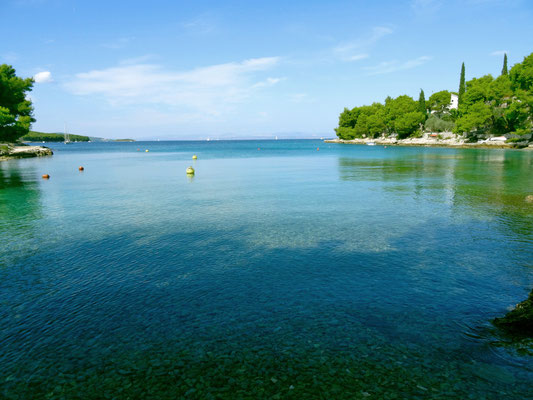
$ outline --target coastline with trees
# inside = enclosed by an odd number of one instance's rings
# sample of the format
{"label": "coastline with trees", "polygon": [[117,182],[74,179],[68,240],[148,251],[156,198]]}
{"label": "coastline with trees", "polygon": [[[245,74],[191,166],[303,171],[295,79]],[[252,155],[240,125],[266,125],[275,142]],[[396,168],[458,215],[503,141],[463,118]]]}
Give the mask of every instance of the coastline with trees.
{"label": "coastline with trees", "polygon": [[35,120],[33,116],[33,105],[27,94],[32,90],[34,82],[34,78],[21,78],[16,75],[15,69],[11,66],[3,63],[0,67],[0,160],[4,160],[12,158],[22,158],[52,155],[53,151],[43,146],[26,146],[19,143],[20,138],[29,133],[31,125]]}
{"label": "coastline with trees", "polygon": [[426,101],[424,91],[421,89],[418,101],[407,95],[402,95],[395,98],[387,97],[383,103],[375,103],[350,109],[345,108],[339,117],[339,124],[335,131],[338,139],[326,141],[336,143],[365,144],[369,142],[388,145],[474,147],[502,147],[533,148],[533,52],[520,63],[516,63],[509,71],[507,65],[507,57],[505,53],[501,75],[494,79],[491,74],[465,81],[465,65],[462,63],[458,93],[445,90],[434,93]]}
{"label": "coastline with trees", "polygon": [[[31,91],[35,82],[33,78],[22,78],[17,76],[14,67],[3,63],[0,67],[0,161],[16,158],[24,158],[53,155],[53,151],[44,146],[29,146],[23,142],[65,142],[65,136],[61,133],[47,133],[31,131],[31,124],[35,122],[33,105],[28,95]],[[135,141],[131,139],[121,139],[111,140],[100,138],[92,138],[88,136],[69,134],[70,141],[77,142],[104,141]]]}

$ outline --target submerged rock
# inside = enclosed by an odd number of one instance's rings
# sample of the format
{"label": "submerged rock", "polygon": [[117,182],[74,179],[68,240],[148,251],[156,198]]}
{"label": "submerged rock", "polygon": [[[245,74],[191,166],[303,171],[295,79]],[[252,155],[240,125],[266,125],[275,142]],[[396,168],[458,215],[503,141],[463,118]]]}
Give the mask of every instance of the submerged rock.
{"label": "submerged rock", "polygon": [[498,327],[511,333],[519,334],[533,337],[533,289],[529,295],[528,299],[516,305],[516,307],[501,318],[495,318],[493,322]]}

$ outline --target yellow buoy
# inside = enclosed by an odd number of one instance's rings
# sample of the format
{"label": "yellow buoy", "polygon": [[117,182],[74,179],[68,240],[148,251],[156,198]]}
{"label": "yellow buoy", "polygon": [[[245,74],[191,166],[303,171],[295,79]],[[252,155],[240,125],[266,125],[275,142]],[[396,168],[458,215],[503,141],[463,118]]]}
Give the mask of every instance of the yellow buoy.
{"label": "yellow buoy", "polygon": [[145,152],[149,152],[148,148],[147,150],[146,148]]}
{"label": "yellow buoy", "polygon": [[191,166],[189,166],[186,170],[187,175],[194,175],[195,173],[195,171],[193,167]]}
{"label": "yellow buoy", "polygon": [[43,174],[42,177],[44,179],[49,179],[50,177],[50,175],[48,174]]}
{"label": "yellow buoy", "polygon": [[194,160],[198,159],[197,158],[197,155],[193,155],[192,158]]}

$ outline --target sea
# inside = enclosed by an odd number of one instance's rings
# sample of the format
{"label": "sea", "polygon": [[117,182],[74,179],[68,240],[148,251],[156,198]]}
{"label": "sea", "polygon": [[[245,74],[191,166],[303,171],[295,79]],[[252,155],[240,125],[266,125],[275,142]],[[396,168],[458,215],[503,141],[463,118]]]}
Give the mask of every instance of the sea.
{"label": "sea", "polygon": [[[525,299],[533,287],[533,203],[525,201],[533,192],[533,152],[527,150],[430,148],[329,144],[319,140],[48,143],[54,156],[0,162],[0,399],[166,399],[187,398],[210,399],[428,399],[533,399],[533,340],[499,331],[491,322]],[[195,175],[185,174],[190,165]]]}

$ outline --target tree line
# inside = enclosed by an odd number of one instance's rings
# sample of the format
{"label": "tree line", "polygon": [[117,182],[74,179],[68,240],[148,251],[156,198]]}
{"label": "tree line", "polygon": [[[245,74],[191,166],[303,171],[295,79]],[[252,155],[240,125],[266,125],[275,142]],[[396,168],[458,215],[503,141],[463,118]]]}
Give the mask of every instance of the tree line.
{"label": "tree line", "polygon": [[[421,136],[423,132],[440,132],[449,131],[467,136],[488,135],[500,135],[508,133],[519,135],[531,134],[533,127],[533,52],[521,62],[515,65],[509,71],[507,65],[507,57],[505,53],[501,75],[494,79],[491,74],[478,78],[474,78],[465,82],[465,65],[462,63],[458,93],[445,90],[434,93],[426,101],[424,91],[421,89],[418,101],[407,95],[403,95],[396,98],[386,97],[384,104],[379,102],[350,109],[345,108],[339,117],[339,125],[335,130],[338,137],[347,140],[358,138],[396,135],[400,138]],[[458,108],[450,108],[452,93],[458,96]]]}
{"label": "tree line", "polygon": [[[33,142],[39,142],[43,141],[48,142],[61,142],[65,141],[64,134],[56,133],[46,133],[34,131],[29,131],[29,133],[25,135],[20,138],[24,141]],[[90,141],[90,137],[79,135],[69,134],[69,140],[77,142],[86,142]]]}

